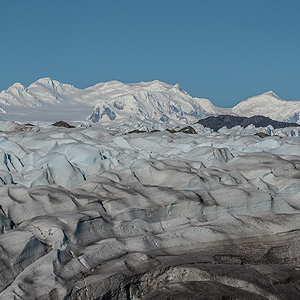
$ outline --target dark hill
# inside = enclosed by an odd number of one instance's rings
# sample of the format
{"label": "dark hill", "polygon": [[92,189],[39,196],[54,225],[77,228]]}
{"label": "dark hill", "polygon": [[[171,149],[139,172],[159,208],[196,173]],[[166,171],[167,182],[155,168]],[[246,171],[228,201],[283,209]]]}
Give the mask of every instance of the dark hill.
{"label": "dark hill", "polygon": [[300,126],[299,124],[295,123],[289,123],[276,121],[271,119],[267,117],[262,116],[244,117],[228,115],[220,115],[215,117],[212,116],[204,119],[199,120],[197,123],[199,123],[206,127],[208,127],[216,131],[225,126],[228,128],[231,128],[239,125],[244,128],[251,124],[252,124],[256,127],[265,127],[271,124],[275,128],[293,127]]}

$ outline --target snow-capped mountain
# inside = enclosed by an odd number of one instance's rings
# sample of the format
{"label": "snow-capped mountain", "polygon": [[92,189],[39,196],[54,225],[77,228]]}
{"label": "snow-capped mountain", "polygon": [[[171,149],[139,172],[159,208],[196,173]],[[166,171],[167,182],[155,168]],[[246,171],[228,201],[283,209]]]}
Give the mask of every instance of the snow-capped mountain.
{"label": "snow-capped mountain", "polygon": [[0,112],[2,119],[22,121],[55,121],[59,119],[63,119],[67,121],[84,121],[88,120],[94,123],[99,122],[107,124],[121,125],[124,124],[133,125],[138,123],[147,125],[152,124],[166,124],[171,126],[188,124],[196,122],[198,119],[219,113],[218,108],[213,105],[209,100],[205,99],[191,97],[188,93],[182,90],[178,84],[172,85],[158,81],[144,82],[127,84],[117,81],[111,81],[104,83],[100,83],[82,90],[68,84],[63,84],[49,78],[42,78],[33,83],[27,88],[19,83],[15,84],[6,90],[0,93]]}
{"label": "snow-capped mountain", "polygon": [[93,106],[94,105],[84,105],[80,99],[81,90],[71,85],[58,82],[49,78],[42,78],[33,83],[28,88],[19,83],[14,84],[6,90],[1,91],[0,96],[0,118],[3,120],[10,120],[30,122],[33,121],[50,121],[57,120],[57,118],[65,118],[69,120],[76,120],[79,112],[83,113],[82,119],[84,119],[84,114],[88,115]]}
{"label": "snow-capped mountain", "polygon": [[[147,124],[150,124],[154,122],[165,123],[172,125],[185,124],[190,124],[201,118],[217,113],[217,108],[213,106],[209,100],[205,99],[194,98],[180,88],[178,84],[173,86],[159,81],[153,81],[151,82],[143,82],[135,84],[124,84],[113,82],[106,83],[112,88],[109,89],[110,95],[110,99],[105,101],[99,101],[95,107],[89,118],[94,123],[99,121],[106,122],[122,120],[127,123],[136,122],[136,121]],[[107,95],[107,90],[102,86],[98,88],[105,90]],[[98,95],[103,95],[98,89]],[[116,93],[112,97],[112,92]]]}
{"label": "snow-capped mountain", "polygon": [[270,118],[277,121],[292,122],[299,123],[300,109],[300,101],[286,101],[282,99],[272,91],[270,91],[260,95],[252,97],[248,99],[241,102],[232,108],[229,113],[235,115],[240,116],[244,116],[249,117],[257,115],[262,115]]}
{"label": "snow-capped mountain", "polygon": [[150,82],[130,83],[123,83],[119,81],[111,81],[97,84],[85,89],[79,89],[69,84],[64,84],[50,78],[41,78],[27,87],[17,82],[0,93],[0,120],[12,120],[24,122],[45,121],[53,122],[60,119],[69,122],[82,122],[99,123],[114,127],[125,124],[129,126],[146,125],[182,126],[188,124],[192,124],[205,117],[227,114],[250,117],[256,115],[262,115],[278,121],[299,122],[300,113],[300,101],[287,101],[283,100],[273,92],[268,92],[248,99],[231,108],[226,109],[214,106],[208,99],[192,97],[177,84],[173,85],[156,80]]}
{"label": "snow-capped mountain", "polygon": [[41,106],[47,104],[53,104],[60,103],[64,98],[65,102],[70,97],[72,93],[76,93],[78,91],[74,86],[67,84],[63,84],[57,81],[53,80],[49,78],[42,78],[33,83],[27,88],[20,83],[16,83],[14,84],[6,90],[2,91],[0,94],[0,101],[1,105],[31,107],[37,106]]}

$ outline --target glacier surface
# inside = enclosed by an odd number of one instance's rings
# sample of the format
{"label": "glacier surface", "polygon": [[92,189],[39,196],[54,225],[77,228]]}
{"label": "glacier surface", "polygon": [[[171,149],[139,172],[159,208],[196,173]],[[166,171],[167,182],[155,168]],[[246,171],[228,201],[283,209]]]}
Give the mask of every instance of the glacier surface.
{"label": "glacier surface", "polygon": [[[299,299],[300,269],[300,155],[299,128],[274,129],[270,126],[265,128],[246,127],[223,128],[215,132],[198,124],[194,127],[198,134],[172,133],[166,130],[140,133],[94,127],[59,128],[46,125],[25,126],[12,122],[0,122],[0,248],[1,254],[0,299],[167,299],[233,299]],[[263,139],[254,134],[260,131],[270,135]]]}

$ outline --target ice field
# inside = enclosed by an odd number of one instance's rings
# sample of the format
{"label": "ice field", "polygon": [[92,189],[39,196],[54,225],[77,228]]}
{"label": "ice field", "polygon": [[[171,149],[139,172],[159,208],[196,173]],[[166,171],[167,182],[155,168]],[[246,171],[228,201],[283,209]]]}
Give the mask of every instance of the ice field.
{"label": "ice field", "polygon": [[[271,128],[235,127],[230,130],[223,128],[216,132],[198,125],[193,126],[198,134],[172,133],[165,130],[155,132],[131,133],[126,130],[109,130],[99,127],[60,128],[47,125],[32,126],[19,125],[13,122],[0,122],[0,252],[0,299],[168,299],[234,299],[237,295],[243,299],[299,299],[300,295],[300,184],[300,147],[299,128],[275,129]],[[263,132],[271,136],[260,138],[255,132]]]}

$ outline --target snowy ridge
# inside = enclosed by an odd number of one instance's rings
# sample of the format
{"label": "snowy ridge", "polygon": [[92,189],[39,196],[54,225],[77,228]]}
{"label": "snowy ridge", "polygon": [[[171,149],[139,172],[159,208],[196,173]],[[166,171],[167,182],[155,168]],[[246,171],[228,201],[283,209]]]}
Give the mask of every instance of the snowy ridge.
{"label": "snowy ridge", "polygon": [[216,113],[216,110],[211,103],[207,105],[210,100],[193,98],[180,88],[178,84],[172,86],[158,81],[154,81],[149,83],[145,83],[125,85],[127,87],[121,95],[117,94],[110,100],[98,103],[89,118],[94,123],[101,121],[106,122],[121,120],[129,124],[139,122],[147,124],[156,123],[164,123],[172,126],[182,124],[190,124],[199,119]]}
{"label": "snowy ridge", "polygon": [[44,78],[38,80],[30,85],[28,88],[19,83],[14,84],[6,90],[0,93],[0,100],[3,105],[16,106],[28,107],[35,106],[42,106],[48,103],[57,103],[65,95],[76,90],[73,86],[61,83],[57,81],[53,80],[49,78]]}
{"label": "snowy ridge", "polygon": [[82,90],[68,84],[63,84],[50,78],[42,78],[33,83],[27,88],[19,83],[15,84],[6,90],[0,93],[0,104],[6,114],[1,118],[7,120],[28,121],[55,121],[61,118],[67,121],[89,121],[93,123],[100,122],[112,126],[119,126],[125,124],[134,126],[137,124],[149,125],[164,124],[171,126],[194,123],[199,119],[217,113],[217,108],[212,105],[209,100],[194,98],[180,88],[178,84],[172,85],[158,81],[144,82],[127,84],[117,81],[111,81],[104,83],[100,83]]}
{"label": "snowy ridge", "polygon": [[262,115],[278,121],[299,123],[300,109],[300,101],[286,101],[282,99],[272,91],[270,91],[260,95],[252,97],[248,99],[241,102],[232,108],[230,112],[234,115],[240,116],[244,116],[249,117],[257,115]]}
{"label": "snowy ridge", "polygon": [[182,126],[195,123],[202,118],[224,114],[231,114],[241,116],[247,116],[262,115],[278,121],[299,122],[300,108],[300,101],[284,101],[272,91],[248,99],[240,103],[231,109],[217,107],[207,99],[192,97],[177,84],[172,85],[156,80],[150,82],[130,83],[124,83],[115,80],[97,84],[82,90],[68,84],[64,84],[50,78],[42,78],[33,83],[28,88],[17,82],[0,93],[0,120],[12,120],[24,122],[45,121],[54,122],[60,119],[70,122],[101,123],[109,127],[119,127],[125,125],[131,127],[145,126],[150,127],[165,127]]}

